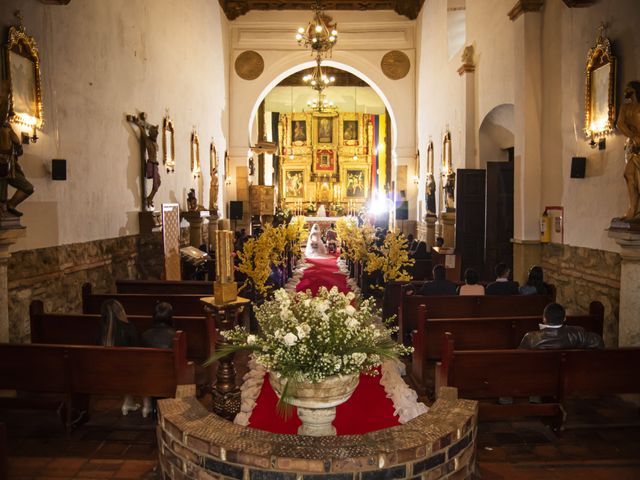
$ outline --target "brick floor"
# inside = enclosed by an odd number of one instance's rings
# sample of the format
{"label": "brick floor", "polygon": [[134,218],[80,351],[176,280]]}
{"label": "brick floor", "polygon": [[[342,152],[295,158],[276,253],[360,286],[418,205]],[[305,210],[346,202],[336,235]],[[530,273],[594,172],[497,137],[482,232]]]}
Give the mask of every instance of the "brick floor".
{"label": "brick floor", "polygon": [[[567,429],[560,435],[554,435],[544,424],[534,421],[480,423],[477,456],[482,480],[523,480],[534,479],[557,480],[635,480],[640,479],[640,417],[637,403],[621,400],[615,397],[600,399],[585,399],[568,403]],[[0,422],[6,423],[8,431],[9,465],[9,480],[92,479],[113,478],[123,480],[159,480],[160,476],[157,466],[157,451],[153,421],[133,412],[124,418],[119,411],[119,398],[101,398],[92,401],[92,417],[89,422],[67,436],[54,413],[27,411],[0,411]]]}

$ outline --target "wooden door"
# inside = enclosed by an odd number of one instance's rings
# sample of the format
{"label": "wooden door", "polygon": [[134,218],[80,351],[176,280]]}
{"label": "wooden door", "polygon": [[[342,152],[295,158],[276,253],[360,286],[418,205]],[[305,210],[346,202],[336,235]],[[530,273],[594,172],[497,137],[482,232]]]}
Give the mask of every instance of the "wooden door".
{"label": "wooden door", "polygon": [[481,169],[457,169],[456,200],[456,253],[461,254],[461,271],[463,275],[466,268],[474,268],[480,275],[483,271],[484,262],[485,230],[485,193],[486,171]]}
{"label": "wooden door", "polygon": [[499,262],[503,262],[513,269],[513,247],[512,242],[514,223],[514,166],[513,162],[487,162],[487,188],[486,233],[485,277],[489,279],[493,278],[495,265]]}

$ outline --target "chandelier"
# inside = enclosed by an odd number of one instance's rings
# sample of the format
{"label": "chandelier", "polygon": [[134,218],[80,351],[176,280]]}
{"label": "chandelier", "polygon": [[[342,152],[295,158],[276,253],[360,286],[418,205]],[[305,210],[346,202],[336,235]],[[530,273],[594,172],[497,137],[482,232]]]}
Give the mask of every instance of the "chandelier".
{"label": "chandelier", "polygon": [[324,94],[319,91],[317,98],[308,100],[307,103],[307,110],[316,113],[333,113],[337,112],[337,108],[333,101],[329,101]]}
{"label": "chandelier", "polygon": [[318,0],[314,8],[314,17],[306,27],[299,27],[296,35],[296,39],[299,45],[305,48],[309,48],[321,58],[323,56],[329,56],[333,47],[337,42],[338,31],[336,23],[332,23],[332,18],[324,13],[321,8],[319,0]]}
{"label": "chandelier", "polygon": [[322,70],[321,59],[320,54],[316,58],[316,65],[311,73],[304,76],[303,81],[313,89],[319,92],[321,92],[326,88],[335,82],[335,77],[326,75]]}

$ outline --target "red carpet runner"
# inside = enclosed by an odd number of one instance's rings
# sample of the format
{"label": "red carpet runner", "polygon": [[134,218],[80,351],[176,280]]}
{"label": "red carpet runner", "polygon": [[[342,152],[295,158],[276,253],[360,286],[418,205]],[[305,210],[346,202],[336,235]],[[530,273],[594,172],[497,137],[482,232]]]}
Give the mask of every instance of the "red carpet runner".
{"label": "red carpet runner", "polygon": [[[345,403],[336,408],[336,418],[334,422],[338,435],[361,434],[398,425],[398,417],[394,415],[394,406],[392,401],[386,397],[385,390],[379,382],[380,375],[374,377],[361,375],[359,384],[351,398]],[[276,409],[277,397],[265,375],[264,382],[249,421],[251,427],[275,433],[295,434],[301,423],[295,413],[286,420],[277,414]],[[313,266],[306,269],[302,278],[296,288],[297,292],[309,289],[315,294],[321,285],[330,288],[335,286],[342,292],[349,292],[345,275],[340,273],[336,263],[337,257],[326,259],[309,259],[305,260]]]}

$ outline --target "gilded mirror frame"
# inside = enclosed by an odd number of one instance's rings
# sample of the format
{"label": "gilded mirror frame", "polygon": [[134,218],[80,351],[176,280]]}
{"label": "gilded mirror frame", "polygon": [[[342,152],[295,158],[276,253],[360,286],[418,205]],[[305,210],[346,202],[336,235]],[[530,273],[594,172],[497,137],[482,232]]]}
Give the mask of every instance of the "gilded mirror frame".
{"label": "gilded mirror frame", "polygon": [[[168,114],[163,118],[163,153],[164,163],[167,173],[173,173],[175,170],[175,133],[174,124]],[[170,144],[168,143],[170,138]]]}
{"label": "gilded mirror frame", "polygon": [[201,175],[200,152],[200,144],[199,137],[196,131],[194,130],[191,135],[191,143],[190,147],[191,153],[191,171],[194,177],[198,177]]}
{"label": "gilded mirror frame", "polygon": [[[40,56],[35,39],[27,34],[22,23],[22,18],[18,11],[19,25],[10,27],[7,42],[4,49],[5,69],[10,88],[9,103],[9,122],[33,128],[41,128],[44,123],[44,118],[41,81]],[[16,98],[16,79],[12,77],[12,70],[18,66],[13,64],[18,58],[13,55],[29,61],[33,70],[33,86],[34,103],[32,112],[21,111]]]}
{"label": "gilded mirror frame", "polygon": [[595,46],[590,49],[587,56],[585,84],[585,124],[584,131],[587,137],[591,139],[608,135],[612,132],[615,125],[615,117],[616,113],[615,98],[616,67],[617,59],[612,53],[612,46],[610,41],[604,34],[604,25],[601,24]]}

